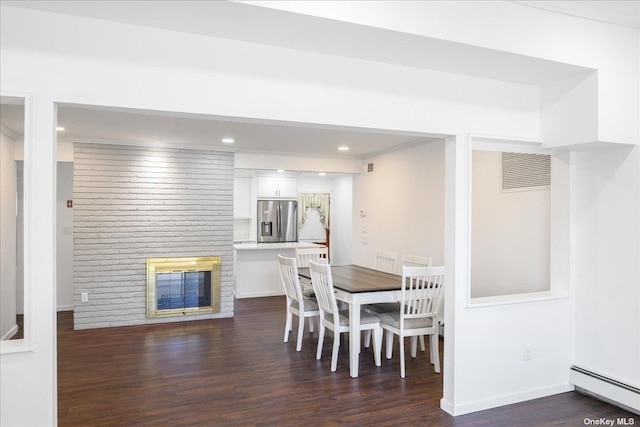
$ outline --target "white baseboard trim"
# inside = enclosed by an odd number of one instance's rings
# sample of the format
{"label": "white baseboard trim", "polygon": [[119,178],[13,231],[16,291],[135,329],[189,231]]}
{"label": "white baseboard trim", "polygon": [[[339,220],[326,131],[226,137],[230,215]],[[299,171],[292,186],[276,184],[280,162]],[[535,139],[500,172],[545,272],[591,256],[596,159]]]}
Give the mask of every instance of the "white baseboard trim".
{"label": "white baseboard trim", "polygon": [[12,338],[18,331],[19,329],[17,325],[17,324],[10,328],[1,338],[0,336],[0,340],[8,340]]}
{"label": "white baseboard trim", "polygon": [[570,371],[570,381],[575,387],[588,394],[640,415],[640,389],[636,387],[614,380],[594,372],[579,367],[573,366]]}
{"label": "white baseboard trim", "polygon": [[566,392],[573,391],[574,387],[572,384],[566,383],[541,388],[533,390],[529,390],[518,393],[500,396],[456,405],[441,399],[441,409],[454,416],[462,415],[503,406],[535,399]]}
{"label": "white baseboard trim", "polygon": [[59,312],[64,311],[73,311],[75,307],[73,306],[75,305],[61,305],[57,307],[57,311]]}
{"label": "white baseboard trim", "polygon": [[447,400],[444,398],[443,397],[440,401],[440,408],[451,415],[454,415],[454,408],[452,404]]}
{"label": "white baseboard trim", "polygon": [[243,294],[237,293],[236,295],[236,299],[253,298],[262,297],[281,296],[285,294],[282,292],[275,292],[269,291],[271,292],[259,292],[241,293]]}

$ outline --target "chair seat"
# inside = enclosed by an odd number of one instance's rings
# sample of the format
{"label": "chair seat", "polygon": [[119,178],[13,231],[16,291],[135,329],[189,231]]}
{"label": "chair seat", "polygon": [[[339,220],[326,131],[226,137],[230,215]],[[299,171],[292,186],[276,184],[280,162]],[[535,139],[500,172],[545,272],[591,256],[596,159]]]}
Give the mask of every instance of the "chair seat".
{"label": "chair seat", "polygon": [[[433,325],[433,318],[417,318],[415,319],[405,319],[404,325],[404,329],[412,329],[431,328]],[[388,325],[395,328],[400,328],[400,311],[396,312],[390,313],[383,313],[379,314],[379,317],[381,325]]]}
{"label": "chair seat", "polygon": [[369,304],[363,307],[364,309],[370,312],[376,313],[381,314],[379,313],[400,312],[400,303],[376,303],[374,304]]}
{"label": "chair seat", "polygon": [[[360,317],[360,324],[363,325],[378,323],[380,320],[378,316],[374,314],[361,310]],[[340,321],[339,326],[349,326],[349,311],[341,311],[339,314]]]}
{"label": "chair seat", "polygon": [[306,298],[315,298],[315,294],[312,288],[303,288],[302,291],[303,296]]}
{"label": "chair seat", "polygon": [[[304,305],[305,311],[318,311],[319,309],[317,302],[314,300],[305,298],[304,301]],[[297,301],[292,301],[291,303],[291,307],[297,310],[299,310],[299,302]]]}

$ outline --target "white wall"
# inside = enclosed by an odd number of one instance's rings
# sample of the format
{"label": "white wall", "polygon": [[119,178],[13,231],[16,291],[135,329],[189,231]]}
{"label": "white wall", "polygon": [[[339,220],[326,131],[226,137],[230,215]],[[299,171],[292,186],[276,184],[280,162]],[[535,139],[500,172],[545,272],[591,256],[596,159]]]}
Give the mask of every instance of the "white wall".
{"label": "white wall", "polygon": [[[443,378],[444,396],[441,402],[442,408],[456,415],[572,390],[569,380],[569,370],[573,353],[573,303],[568,293],[540,300],[499,302],[470,305],[470,270],[471,178],[470,174],[471,152],[470,138],[465,135],[459,135],[446,143],[446,172],[447,192],[455,193],[446,197],[445,227],[448,238],[445,243],[445,265],[449,267],[446,285],[444,321],[445,327],[445,371],[452,370],[457,374]],[[570,184],[566,182],[558,191],[561,195]],[[552,216],[552,224],[559,220]],[[455,269],[449,268],[455,263]],[[453,353],[454,357],[446,356]]]}
{"label": "white wall", "polygon": [[[573,335],[572,304],[569,298],[551,300],[472,308],[458,307],[455,313],[455,322],[463,324],[464,328],[457,327],[455,339],[450,344],[458,347],[455,352],[455,367],[456,373],[454,391],[448,397],[445,392],[445,406],[454,401],[453,407],[449,407],[454,414],[461,414],[572,390],[568,380],[574,345],[569,338]],[[445,345],[448,336],[445,328]],[[445,326],[451,323],[445,318]],[[527,351],[531,360],[526,360]],[[482,367],[475,370],[474,366]]]}
{"label": "white wall", "polygon": [[37,97],[29,97],[26,117],[28,137],[31,143],[26,143],[25,162],[28,166],[25,172],[25,195],[24,200],[25,220],[24,240],[25,252],[30,255],[25,260],[25,339],[0,357],[2,377],[0,384],[0,424],[13,426],[56,425],[57,398],[55,287],[56,268],[55,263],[55,185],[56,171],[55,167],[56,145],[54,132],[56,109],[52,100],[41,94]]}
{"label": "white wall", "polygon": [[474,150],[472,156],[472,208],[471,263],[471,298],[532,292],[549,291],[550,285],[550,189],[529,191],[501,192],[501,152]]}
{"label": "white wall", "polygon": [[[534,138],[539,137],[539,88],[531,86],[327,55],[153,29],[6,7],[3,11],[2,32],[4,61],[2,79],[17,87],[31,87],[49,93],[59,101],[83,104],[116,105],[121,107],[291,121],[390,130],[450,134],[461,128],[484,134],[519,135]],[[43,77],[37,70],[44,66],[56,70],[64,81]],[[42,34],[47,34],[46,46],[56,46],[49,54],[41,56]],[[255,57],[271,59],[256,70]],[[21,22],[41,31],[27,32]],[[198,93],[199,97],[186,97],[185,93]]]}
{"label": "white wall", "polygon": [[73,208],[67,208],[67,200],[73,200],[73,162],[58,162],[57,171],[57,202],[56,213],[57,217],[56,228],[56,263],[57,275],[56,279],[57,283],[56,290],[57,299],[56,301],[57,311],[62,311],[73,310],[74,305],[73,294]]}
{"label": "white wall", "polygon": [[[60,143],[58,147],[57,190],[56,214],[57,218],[56,243],[56,268],[57,272],[56,301],[57,311],[64,311],[73,310],[73,235],[72,231],[73,225],[73,208],[67,208],[66,201],[73,199],[73,143]],[[22,173],[18,178],[18,248],[17,258],[18,262],[17,281],[18,293],[17,291],[18,314],[22,313],[24,302],[23,246],[23,223],[24,219],[23,200],[24,194]],[[15,151],[16,159],[20,160],[19,165],[21,169],[24,158],[23,142],[19,141]]]}
{"label": "white wall", "polygon": [[17,181],[16,162],[14,158],[14,140],[0,132],[0,258],[0,339],[8,339],[17,332],[16,319],[17,310],[16,253],[16,203]]}
{"label": "white wall", "polygon": [[[353,200],[353,263],[374,268],[376,250],[385,250],[399,253],[433,258],[433,265],[444,265],[444,141],[417,144],[408,148],[373,157],[366,162],[374,164],[374,173],[357,176],[354,181]],[[366,216],[361,215],[362,210],[366,211]]]}
{"label": "white wall", "polygon": [[353,158],[327,158],[315,156],[288,155],[264,153],[246,153],[240,152],[235,154],[235,168],[246,170],[275,170],[280,169],[301,172],[305,171],[312,172],[339,173],[360,173],[361,159]]}
{"label": "white wall", "polygon": [[640,273],[638,267],[640,260],[640,252],[638,236],[640,232],[640,186],[639,147],[574,153],[572,159],[575,164],[575,250],[576,346],[575,365],[636,387],[640,387]]}
{"label": "white wall", "polygon": [[541,115],[541,122],[542,134],[545,146],[561,147],[588,142],[598,142],[598,110],[597,106],[598,76],[595,72],[546,84],[541,92],[541,102],[542,106]]}
{"label": "white wall", "polygon": [[[596,140],[637,144],[640,131],[636,123],[640,114],[637,99],[640,82],[638,75],[640,38],[636,28],[579,18],[521,5],[510,1],[402,2],[278,2],[262,0],[254,3],[263,6],[411,34],[419,35],[569,64],[577,65],[598,71],[597,95],[590,100],[597,102],[597,135],[585,134],[589,139],[581,142],[591,142],[594,135]],[[553,145],[564,143],[555,135],[547,134]],[[587,112],[588,106],[572,102],[575,107]],[[563,94],[573,97],[573,87],[567,87]],[[553,116],[541,116],[542,125]],[[568,125],[575,130],[579,129],[575,121]],[[480,69],[485,65],[481,59],[478,65]],[[591,129],[589,123],[581,123]]]}
{"label": "white wall", "polygon": [[333,179],[333,186],[331,212],[332,219],[331,250],[331,262],[336,265],[348,265],[353,263],[352,258],[352,227],[353,197],[353,177],[349,176]]}
{"label": "white wall", "polygon": [[[0,82],[4,90],[29,90],[37,95],[34,119],[36,132],[29,180],[36,192],[27,197],[30,255],[40,263],[28,271],[30,283],[39,284],[34,298],[33,328],[36,332],[35,353],[2,356],[1,424],[13,425],[54,425],[56,405],[54,286],[55,187],[53,119],[54,101],[207,114],[455,135],[461,145],[448,148],[453,177],[447,172],[448,222],[447,275],[447,330],[443,407],[455,414],[565,389],[573,351],[573,312],[571,299],[489,308],[467,309],[468,259],[464,224],[468,222],[468,192],[467,133],[475,133],[535,138],[541,136],[539,88],[361,60],[178,33],[2,7]],[[507,2],[475,3],[411,2],[427,11],[354,13],[361,19],[379,19],[371,25],[387,25],[415,33],[428,31],[431,36],[592,67],[598,70],[599,140],[637,142],[638,128],[637,30],[551,14]],[[634,244],[617,246],[601,234],[589,241],[612,252],[588,266],[584,257],[576,260],[577,277],[605,274],[612,258],[639,259]],[[608,176],[609,166],[596,164],[576,177],[578,186],[601,174]],[[532,336],[532,363],[521,371],[522,336]],[[601,194],[588,193],[583,204],[592,220],[601,210],[592,206]],[[638,218],[624,215],[616,226],[635,231]],[[354,262],[368,262],[370,248],[355,247]],[[394,2],[350,3],[348,7],[393,7]],[[578,240],[588,238],[588,227],[578,227]],[[637,204],[640,195],[632,190],[628,204]],[[604,193],[617,201],[617,193],[613,187]],[[627,167],[638,170],[638,155]],[[622,288],[632,300],[637,298],[633,290]],[[626,330],[614,315],[613,326]],[[255,67],[256,58],[270,58]],[[623,337],[637,343],[638,335]],[[614,187],[626,180],[614,178]],[[360,197],[354,183],[354,201]],[[626,267],[618,271],[626,279]],[[587,303],[585,311],[598,307]],[[355,203],[354,214],[363,205]]]}

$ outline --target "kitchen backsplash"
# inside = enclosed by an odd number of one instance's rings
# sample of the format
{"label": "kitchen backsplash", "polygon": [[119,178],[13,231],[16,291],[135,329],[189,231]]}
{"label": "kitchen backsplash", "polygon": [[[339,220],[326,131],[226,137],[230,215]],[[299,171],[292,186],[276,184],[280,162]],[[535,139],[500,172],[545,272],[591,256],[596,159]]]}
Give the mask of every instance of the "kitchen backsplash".
{"label": "kitchen backsplash", "polygon": [[250,234],[251,218],[235,218],[234,221],[234,242],[242,241],[246,241],[250,240]]}

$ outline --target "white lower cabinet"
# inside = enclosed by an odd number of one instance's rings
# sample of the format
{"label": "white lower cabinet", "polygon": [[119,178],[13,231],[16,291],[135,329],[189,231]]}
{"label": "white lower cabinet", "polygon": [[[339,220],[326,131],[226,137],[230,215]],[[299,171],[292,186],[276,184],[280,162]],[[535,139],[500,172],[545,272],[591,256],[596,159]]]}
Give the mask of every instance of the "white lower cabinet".
{"label": "white lower cabinet", "polygon": [[278,254],[288,257],[295,257],[295,249],[265,249],[263,250],[236,250],[236,298],[247,298],[271,296],[284,295],[284,290],[279,276],[278,265]]}

